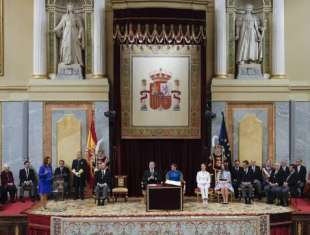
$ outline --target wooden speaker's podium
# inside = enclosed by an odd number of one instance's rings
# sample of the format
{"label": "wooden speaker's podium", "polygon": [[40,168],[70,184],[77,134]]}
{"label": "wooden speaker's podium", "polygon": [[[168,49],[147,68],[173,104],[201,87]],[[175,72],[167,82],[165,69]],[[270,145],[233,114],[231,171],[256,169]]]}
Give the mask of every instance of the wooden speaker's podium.
{"label": "wooden speaker's podium", "polygon": [[149,184],[148,186],[147,184],[146,197],[146,211],[154,211],[163,210],[167,211],[172,210],[178,210],[182,211],[183,209],[183,188],[182,186],[178,186],[163,184]]}

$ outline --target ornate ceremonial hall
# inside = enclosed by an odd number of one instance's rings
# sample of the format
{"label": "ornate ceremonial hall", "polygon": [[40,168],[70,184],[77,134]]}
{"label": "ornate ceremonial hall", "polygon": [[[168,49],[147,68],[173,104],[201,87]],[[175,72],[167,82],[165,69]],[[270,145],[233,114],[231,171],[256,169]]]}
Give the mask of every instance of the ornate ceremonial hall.
{"label": "ornate ceremonial hall", "polygon": [[274,0],[0,0],[0,235],[179,235],[310,235],[310,27],[310,0]]}

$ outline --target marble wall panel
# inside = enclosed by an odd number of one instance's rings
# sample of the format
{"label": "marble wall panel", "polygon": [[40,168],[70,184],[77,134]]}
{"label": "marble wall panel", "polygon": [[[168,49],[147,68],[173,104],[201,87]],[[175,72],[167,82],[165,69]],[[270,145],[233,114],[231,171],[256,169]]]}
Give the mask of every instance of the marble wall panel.
{"label": "marble wall panel", "polygon": [[16,182],[18,182],[18,175],[19,169],[23,167],[23,161],[28,158],[28,102],[3,102],[2,105],[2,164],[8,164],[13,172]]}

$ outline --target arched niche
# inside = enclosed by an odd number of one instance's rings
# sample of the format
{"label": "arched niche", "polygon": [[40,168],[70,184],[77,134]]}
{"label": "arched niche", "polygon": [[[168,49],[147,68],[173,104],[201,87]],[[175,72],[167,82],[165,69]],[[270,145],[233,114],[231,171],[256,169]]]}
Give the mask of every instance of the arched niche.
{"label": "arched niche", "polygon": [[66,14],[67,8],[67,4],[71,2],[74,6],[74,13],[79,16],[84,27],[84,48],[83,55],[85,67],[85,78],[92,74],[93,61],[92,60],[93,47],[92,42],[93,15],[93,5],[94,0],[46,0],[47,24],[48,35],[47,38],[47,69],[49,78],[53,79],[56,75],[57,67],[59,60],[59,54],[60,40],[56,37],[55,33],[51,33],[56,26],[60,22],[62,15]]}
{"label": "arched niche", "polygon": [[226,5],[227,11],[227,33],[228,41],[227,39],[228,47],[228,60],[227,58],[228,66],[228,73],[234,77],[236,76],[237,69],[236,68],[236,34],[236,20],[240,15],[244,13],[245,5],[249,4],[253,5],[253,13],[265,27],[265,29],[262,47],[263,58],[262,65],[262,71],[264,75],[268,77],[271,73],[271,38],[272,16],[272,0],[228,0]]}

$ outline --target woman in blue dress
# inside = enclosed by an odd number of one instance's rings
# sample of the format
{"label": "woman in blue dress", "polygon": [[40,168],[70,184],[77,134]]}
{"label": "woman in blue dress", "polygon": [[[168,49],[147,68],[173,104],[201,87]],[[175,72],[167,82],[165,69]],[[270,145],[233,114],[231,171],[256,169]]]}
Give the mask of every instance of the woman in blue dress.
{"label": "woman in blue dress", "polygon": [[39,191],[41,202],[41,204],[45,210],[46,208],[48,194],[51,193],[52,189],[52,175],[53,177],[52,169],[50,163],[51,162],[50,157],[45,157],[42,165],[39,170]]}
{"label": "woman in blue dress", "polygon": [[183,182],[183,175],[181,171],[177,170],[177,165],[176,163],[172,163],[171,166],[171,170],[167,172],[166,176],[166,180],[174,181]]}

